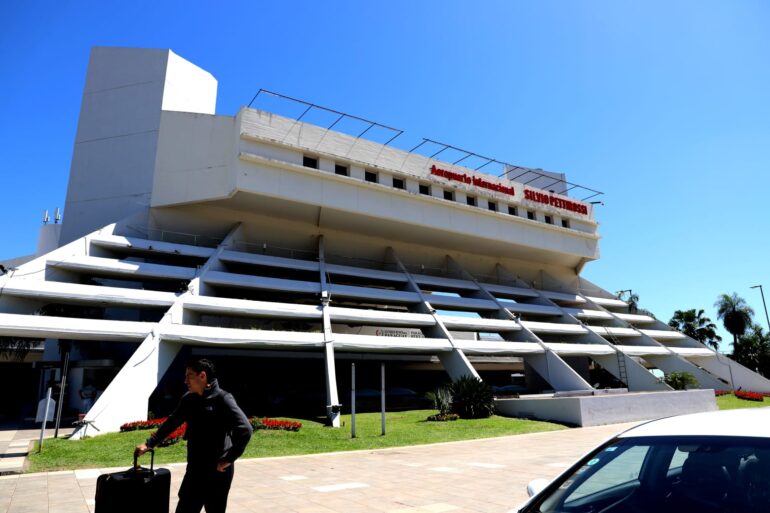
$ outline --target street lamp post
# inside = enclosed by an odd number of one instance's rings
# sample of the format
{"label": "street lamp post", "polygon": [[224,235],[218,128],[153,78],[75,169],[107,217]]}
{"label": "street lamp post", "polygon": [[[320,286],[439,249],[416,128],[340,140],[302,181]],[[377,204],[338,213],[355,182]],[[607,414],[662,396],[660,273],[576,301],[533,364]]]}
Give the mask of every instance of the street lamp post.
{"label": "street lamp post", "polygon": [[752,289],[759,288],[760,290],[763,303],[764,310],[766,315],[766,319],[768,326],[769,331],[770,329],[770,317],[768,317],[768,312],[767,308],[763,291],[763,287],[760,283],[760,285],[751,286]]}

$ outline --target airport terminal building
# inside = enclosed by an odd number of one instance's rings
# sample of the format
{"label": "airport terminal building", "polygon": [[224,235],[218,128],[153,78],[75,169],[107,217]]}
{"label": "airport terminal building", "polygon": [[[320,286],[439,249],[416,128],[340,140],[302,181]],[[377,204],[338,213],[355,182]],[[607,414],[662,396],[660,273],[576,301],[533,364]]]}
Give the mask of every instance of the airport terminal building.
{"label": "airport terminal building", "polygon": [[[234,116],[215,114],[217,82],[210,74],[165,49],[94,48],[91,56],[74,149],[63,224],[43,227],[48,248],[0,276],[0,336],[46,341],[36,369],[35,402],[50,381],[60,378],[61,354],[71,354],[66,407],[80,409],[79,389],[89,380],[101,393],[86,415],[102,433],[117,430],[122,423],[146,418],[149,409],[161,415],[178,397],[182,360],[191,355],[211,355],[223,369],[223,388],[233,391],[249,414],[270,414],[292,406],[307,407],[338,425],[340,410],[350,403],[350,363],[356,363],[360,389],[378,389],[382,362],[393,402],[419,400],[424,392],[445,381],[467,375],[480,377],[504,393],[590,392],[598,388],[643,392],[671,390],[653,373],[692,372],[702,388],[770,391],[769,381],[671,328],[579,276],[584,264],[599,258],[599,236],[592,202],[598,192],[568,182],[563,175],[508,165],[466,151],[466,158],[440,160],[452,147],[428,140],[411,151],[334,129],[351,115],[324,126],[245,106]],[[485,173],[501,163],[503,175]],[[373,122],[369,128],[393,130]]]}

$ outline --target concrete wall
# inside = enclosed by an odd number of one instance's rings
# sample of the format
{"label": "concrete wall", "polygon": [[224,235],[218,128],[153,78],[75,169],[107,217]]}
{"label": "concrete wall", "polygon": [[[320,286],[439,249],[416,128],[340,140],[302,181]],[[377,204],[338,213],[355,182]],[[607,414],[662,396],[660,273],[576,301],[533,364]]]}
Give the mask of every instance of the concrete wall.
{"label": "concrete wall", "polygon": [[91,53],[73,154],[60,244],[65,244],[100,227],[149,207],[162,109],[178,109],[213,114],[216,98],[216,80],[207,72],[178,57],[169,50],[96,47]]}
{"label": "concrete wall", "polygon": [[561,422],[581,426],[591,426],[642,420],[648,420],[682,414],[717,410],[713,389],[682,391],[614,394],[571,397],[529,397],[513,399],[499,399],[495,401],[498,414],[511,417],[522,417]]}

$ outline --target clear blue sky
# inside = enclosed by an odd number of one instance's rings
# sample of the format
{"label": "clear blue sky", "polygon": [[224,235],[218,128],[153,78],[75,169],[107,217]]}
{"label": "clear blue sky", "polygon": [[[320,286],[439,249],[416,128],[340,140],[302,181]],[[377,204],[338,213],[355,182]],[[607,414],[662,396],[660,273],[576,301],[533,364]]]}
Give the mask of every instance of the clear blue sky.
{"label": "clear blue sky", "polygon": [[273,2],[74,2],[0,2],[0,216],[0,260],[33,253],[43,210],[63,205],[90,47],[101,45],[168,48],[212,73],[219,80],[218,114],[234,114],[261,86],[404,129],[403,146],[426,136],[516,164],[567,173],[569,179],[606,192],[605,206],[598,209],[602,259],[585,267],[584,276],[611,291],[631,288],[641,296],[641,305],[666,321],[676,309],[702,308],[715,320],[714,302],[719,293],[737,291],[757,310],[756,320],[765,323],[759,292],[748,287],[761,282],[769,291],[768,250],[770,143],[770,3],[763,1],[503,1]]}

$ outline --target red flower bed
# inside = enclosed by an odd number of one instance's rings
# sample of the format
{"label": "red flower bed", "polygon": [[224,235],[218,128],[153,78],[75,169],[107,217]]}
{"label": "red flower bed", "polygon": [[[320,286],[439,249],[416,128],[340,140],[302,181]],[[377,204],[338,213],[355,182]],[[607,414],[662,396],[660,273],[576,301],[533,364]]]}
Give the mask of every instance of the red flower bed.
{"label": "red flower bed", "polygon": [[174,444],[181,440],[184,436],[186,432],[186,428],[187,424],[183,422],[183,424],[166,437],[166,438],[157,444],[158,447],[166,447]]}
{"label": "red flower bed", "polygon": [[286,421],[267,418],[263,418],[251,417],[249,420],[253,428],[256,430],[264,429],[269,430],[284,430],[298,432],[302,426],[301,422]]}
{"label": "red flower bed", "polygon": [[714,390],[715,396],[717,397],[727,395],[732,393],[732,391],[728,390]]}
{"label": "red flower bed", "polygon": [[144,430],[151,429],[159,427],[162,423],[166,421],[167,417],[163,417],[163,418],[147,420],[145,421],[137,421],[126,423],[120,426],[120,431],[123,432],[139,430]]}
{"label": "red flower bed", "polygon": [[755,401],[762,402],[764,398],[764,394],[755,392],[737,390],[735,392],[735,396],[741,399]]}

